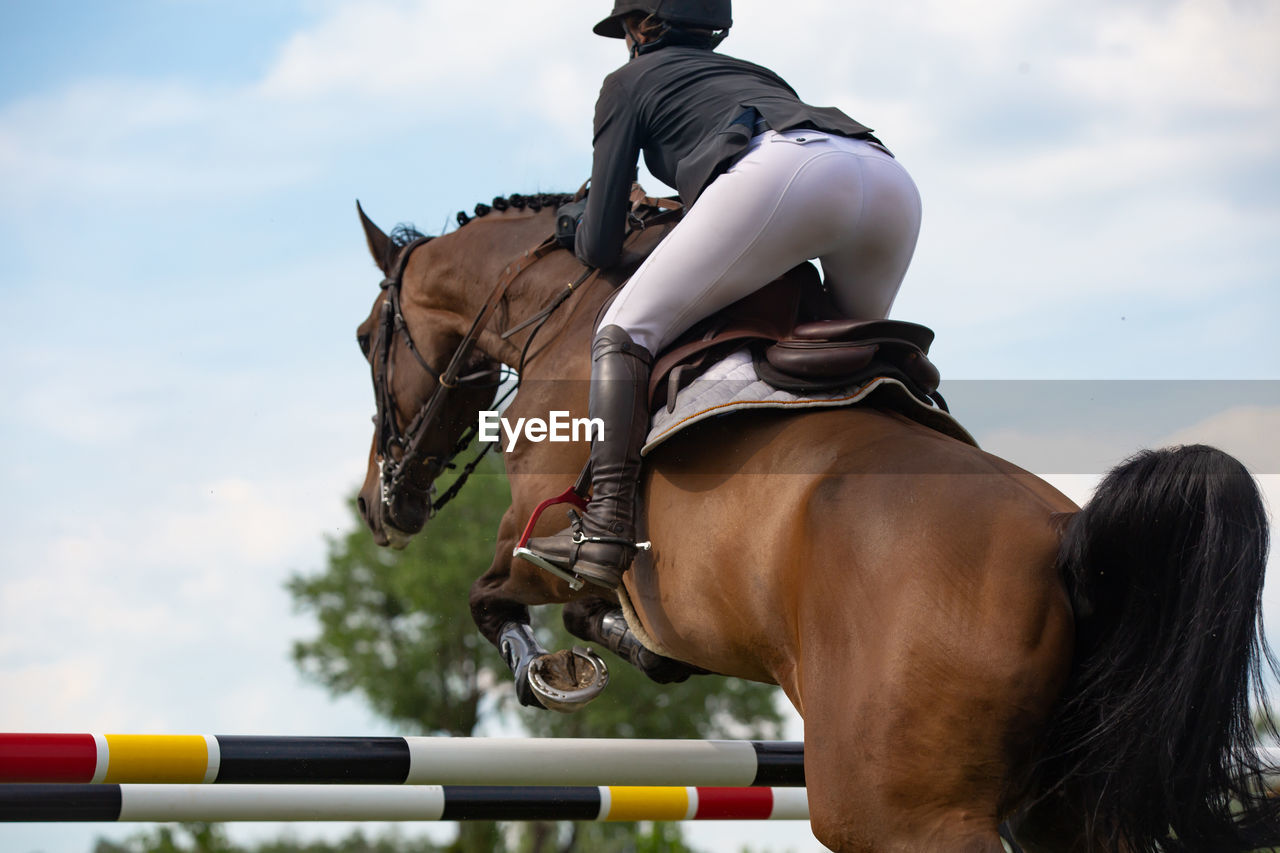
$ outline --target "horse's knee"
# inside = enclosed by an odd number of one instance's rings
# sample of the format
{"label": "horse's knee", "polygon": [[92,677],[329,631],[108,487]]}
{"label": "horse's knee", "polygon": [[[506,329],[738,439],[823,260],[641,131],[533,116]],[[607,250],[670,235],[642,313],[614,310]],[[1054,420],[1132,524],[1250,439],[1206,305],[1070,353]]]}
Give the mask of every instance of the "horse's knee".
{"label": "horse's knee", "polygon": [[469,607],[474,622],[483,636],[495,646],[499,646],[499,637],[504,626],[510,623],[528,624],[531,620],[528,606],[503,593],[500,581],[496,583],[489,579],[489,575],[483,575],[472,584],[469,595]]}

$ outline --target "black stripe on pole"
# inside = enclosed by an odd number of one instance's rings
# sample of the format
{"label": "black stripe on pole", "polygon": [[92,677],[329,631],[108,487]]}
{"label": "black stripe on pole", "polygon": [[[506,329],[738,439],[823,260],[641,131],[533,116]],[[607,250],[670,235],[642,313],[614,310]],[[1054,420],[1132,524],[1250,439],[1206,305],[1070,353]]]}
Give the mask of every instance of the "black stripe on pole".
{"label": "black stripe on pole", "polygon": [[407,779],[410,767],[410,754],[407,742],[402,738],[223,736],[219,735],[220,764],[216,783],[304,784],[309,783],[340,784],[402,784]]}
{"label": "black stripe on pole", "polygon": [[751,786],[780,787],[805,787],[804,760],[804,747],[802,742],[762,742],[756,741],[751,743],[756,752],[757,772]]}
{"label": "black stripe on pole", "polygon": [[444,810],[441,820],[447,821],[466,820],[531,820],[558,821],[595,820],[599,815],[601,804],[600,790],[594,787],[547,786],[543,787],[491,786],[444,786]]}
{"label": "black stripe on pole", "polygon": [[0,822],[25,822],[118,821],[121,812],[122,798],[120,785],[39,783],[35,784],[0,784]]}

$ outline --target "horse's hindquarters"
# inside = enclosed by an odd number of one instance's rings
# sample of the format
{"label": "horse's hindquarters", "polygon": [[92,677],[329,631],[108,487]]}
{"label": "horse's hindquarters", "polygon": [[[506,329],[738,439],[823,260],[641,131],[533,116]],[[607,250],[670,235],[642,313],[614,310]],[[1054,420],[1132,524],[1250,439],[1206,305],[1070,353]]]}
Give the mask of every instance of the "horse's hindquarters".
{"label": "horse's hindquarters", "polygon": [[745,419],[741,441],[728,442],[732,421],[672,447],[681,465],[657,465],[648,488],[654,567],[631,580],[647,627],[675,655],[712,670],[779,682],[805,718],[806,763],[815,833],[834,850],[1000,849],[995,827],[1020,794],[1034,739],[1055,700],[1066,671],[1073,629],[1069,604],[1054,569],[1059,537],[1052,515],[1075,507],[1043,483],[968,446],[877,413],[834,413],[793,418]]}

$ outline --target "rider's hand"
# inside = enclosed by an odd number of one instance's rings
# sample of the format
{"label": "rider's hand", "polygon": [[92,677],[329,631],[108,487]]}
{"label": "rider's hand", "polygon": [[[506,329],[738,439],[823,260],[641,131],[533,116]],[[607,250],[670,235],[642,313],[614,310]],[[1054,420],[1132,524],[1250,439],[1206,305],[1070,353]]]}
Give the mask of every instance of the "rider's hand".
{"label": "rider's hand", "polygon": [[558,244],[570,251],[574,250],[575,234],[586,207],[586,199],[571,202],[558,208],[556,218],[556,237]]}

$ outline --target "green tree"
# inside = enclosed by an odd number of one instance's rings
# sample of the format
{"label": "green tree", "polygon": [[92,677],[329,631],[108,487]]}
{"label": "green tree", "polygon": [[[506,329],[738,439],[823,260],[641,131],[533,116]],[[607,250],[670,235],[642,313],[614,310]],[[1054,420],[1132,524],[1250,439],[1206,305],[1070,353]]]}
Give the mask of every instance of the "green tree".
{"label": "green tree", "polygon": [[230,842],[223,827],[217,824],[202,822],[189,822],[171,826],[161,826],[149,831],[134,835],[122,842],[116,842],[100,839],[95,844],[94,853],[242,853],[239,849]]}
{"label": "green tree", "polygon": [[[287,585],[298,610],[316,616],[319,633],[295,644],[294,659],[302,670],[337,694],[361,694],[380,715],[409,732],[470,736],[481,722],[501,713],[519,721],[530,734],[541,736],[650,738],[776,737],[781,726],[774,687],[711,676],[695,677],[680,685],[656,685],[622,661],[605,652],[612,680],[604,695],[576,714],[565,715],[517,706],[509,672],[495,649],[474,628],[467,605],[469,585],[491,564],[499,519],[510,501],[508,484],[497,460],[486,460],[456,497],[402,552],[377,547],[354,511],[351,533],[328,541],[327,568],[315,574],[293,576]],[[520,827],[511,846],[522,853],[549,850],[633,851],[643,849],[681,850],[678,826],[665,826],[637,834],[636,827],[616,824],[532,824]],[[504,848],[512,835],[487,824],[463,824],[453,850],[489,853]],[[555,609],[538,612],[540,638],[550,649],[578,643],[564,632]]]}
{"label": "green tree", "polygon": [[440,848],[427,839],[402,837],[397,833],[391,833],[375,839],[368,839],[359,829],[339,841],[321,841],[303,842],[287,838],[262,842],[249,846],[236,845],[229,841],[224,828],[217,824],[199,823],[185,823],[173,826],[165,826],[135,835],[123,842],[98,841],[93,853],[440,853]]}

